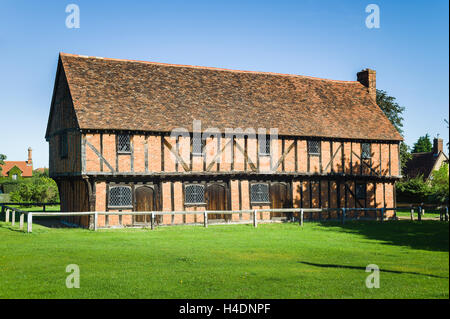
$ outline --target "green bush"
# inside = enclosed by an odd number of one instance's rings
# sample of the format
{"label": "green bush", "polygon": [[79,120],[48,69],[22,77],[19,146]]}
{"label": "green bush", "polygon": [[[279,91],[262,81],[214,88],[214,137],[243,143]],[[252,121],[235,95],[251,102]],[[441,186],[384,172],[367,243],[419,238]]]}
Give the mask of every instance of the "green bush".
{"label": "green bush", "polygon": [[59,195],[57,186],[54,180],[47,177],[43,176],[39,177],[30,179],[31,182],[24,182],[20,184],[17,190],[13,191],[10,195],[11,201],[16,202],[59,202]]}
{"label": "green bush", "polygon": [[424,181],[423,176],[418,176],[409,180],[401,181],[397,184],[397,198],[399,202],[422,203],[426,203],[439,205],[448,204],[449,200],[449,185],[448,164],[443,164],[440,169],[432,173],[429,181]]}

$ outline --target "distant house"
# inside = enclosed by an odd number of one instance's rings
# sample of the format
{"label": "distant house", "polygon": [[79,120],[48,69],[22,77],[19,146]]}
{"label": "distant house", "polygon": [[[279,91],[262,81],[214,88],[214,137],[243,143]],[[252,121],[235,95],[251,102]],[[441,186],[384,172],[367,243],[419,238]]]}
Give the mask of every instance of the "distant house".
{"label": "distant house", "polygon": [[1,176],[12,179],[12,180],[16,180],[20,178],[27,178],[32,177],[33,168],[32,157],[32,149],[28,148],[28,161],[4,161],[5,165],[2,165]]}
{"label": "distant house", "polygon": [[425,180],[429,180],[432,172],[439,169],[444,163],[448,163],[448,159],[447,155],[443,151],[443,140],[435,137],[433,145],[433,151],[431,152],[412,153],[412,158],[408,162],[405,168],[405,176],[408,178],[413,178],[422,175]]}

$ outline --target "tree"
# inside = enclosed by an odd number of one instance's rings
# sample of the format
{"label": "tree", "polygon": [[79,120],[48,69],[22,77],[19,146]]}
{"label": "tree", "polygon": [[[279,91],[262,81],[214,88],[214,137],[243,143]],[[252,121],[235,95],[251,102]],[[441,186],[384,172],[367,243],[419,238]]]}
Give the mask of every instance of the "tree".
{"label": "tree", "polygon": [[[386,91],[376,89],[376,102],[386,116],[401,135],[403,136],[403,119],[402,114],[405,109],[405,107],[399,105],[394,97],[388,95]],[[402,142],[400,144],[400,156],[401,166],[402,170],[405,167],[407,162],[411,159],[411,155],[409,147],[406,143]]]}
{"label": "tree", "polygon": [[431,195],[430,196],[429,201],[436,204],[448,204],[449,200],[449,167],[448,163],[444,163],[439,170],[433,171],[430,178]]}
{"label": "tree", "polygon": [[426,136],[421,136],[414,145],[413,148],[413,153],[427,152],[431,152],[433,148],[430,138],[428,134],[424,135]]}
{"label": "tree", "polygon": [[2,165],[6,164],[4,162],[5,159],[6,161],[6,156],[2,154],[0,154],[0,175],[2,171]]}

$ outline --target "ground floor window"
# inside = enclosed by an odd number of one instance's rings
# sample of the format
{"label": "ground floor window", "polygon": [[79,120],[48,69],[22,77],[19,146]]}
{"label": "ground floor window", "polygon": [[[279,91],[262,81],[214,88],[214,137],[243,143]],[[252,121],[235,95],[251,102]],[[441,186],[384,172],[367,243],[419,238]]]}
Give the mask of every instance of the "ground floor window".
{"label": "ground floor window", "polygon": [[132,207],[132,192],[131,187],[127,186],[112,186],[109,190],[109,195],[108,206],[111,207]]}
{"label": "ground floor window", "polygon": [[185,186],[185,204],[204,204],[205,202],[205,197],[204,193],[205,193],[204,185],[192,184]]}
{"label": "ground floor window", "polygon": [[254,203],[268,203],[269,201],[269,187],[267,183],[255,183],[251,185],[251,202]]}
{"label": "ground floor window", "polygon": [[356,191],[355,195],[357,199],[365,199],[366,197],[366,184],[362,183],[357,183],[356,186]]}

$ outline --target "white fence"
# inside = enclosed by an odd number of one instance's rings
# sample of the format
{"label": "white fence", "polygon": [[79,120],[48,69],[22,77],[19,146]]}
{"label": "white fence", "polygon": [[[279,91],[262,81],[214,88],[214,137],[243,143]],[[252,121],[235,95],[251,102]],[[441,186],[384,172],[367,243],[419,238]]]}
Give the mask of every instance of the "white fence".
{"label": "white fence", "polygon": [[273,213],[299,213],[299,225],[303,227],[304,217],[304,213],[320,213],[334,211],[338,211],[338,217],[344,225],[347,218],[347,211],[381,211],[380,221],[385,220],[385,212],[388,210],[396,210],[396,208],[294,208],[272,209],[235,210],[217,211],[208,210],[202,211],[158,211],[136,212],[29,212],[7,206],[5,206],[5,221],[8,222],[11,214],[11,226],[15,225],[16,214],[19,214],[19,229],[23,230],[24,226],[24,217],[27,216],[27,232],[32,233],[33,218],[43,216],[63,217],[66,216],[93,216],[93,230],[98,230],[98,215],[110,216],[115,215],[150,215],[150,226],[152,230],[156,227],[155,216],[162,215],[175,215],[179,214],[190,215],[188,214],[196,215],[203,214],[203,223],[204,227],[208,227],[208,214],[242,214],[244,213],[251,214],[252,218],[249,222],[256,228],[259,222],[267,222],[267,219],[258,219],[258,213],[262,213],[266,212]]}

